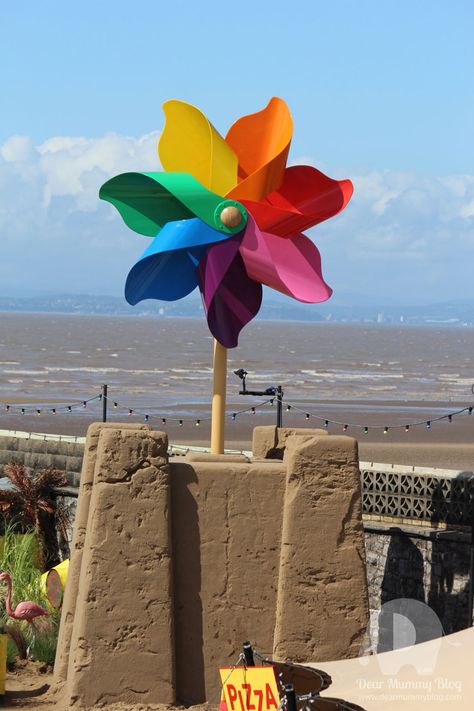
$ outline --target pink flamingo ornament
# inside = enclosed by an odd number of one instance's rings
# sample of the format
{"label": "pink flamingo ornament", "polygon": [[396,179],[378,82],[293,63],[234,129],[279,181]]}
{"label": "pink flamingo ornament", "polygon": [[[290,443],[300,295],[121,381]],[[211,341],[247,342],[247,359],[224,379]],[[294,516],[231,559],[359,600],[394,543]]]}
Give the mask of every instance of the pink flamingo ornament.
{"label": "pink flamingo ornament", "polygon": [[11,608],[12,590],[12,582],[10,574],[7,572],[0,572],[0,581],[7,583],[8,591],[6,601],[6,609],[7,615],[17,620],[24,620],[30,623],[34,626],[33,621],[36,617],[43,616],[48,616],[50,613],[35,602],[31,601],[23,601],[18,603],[14,609]]}

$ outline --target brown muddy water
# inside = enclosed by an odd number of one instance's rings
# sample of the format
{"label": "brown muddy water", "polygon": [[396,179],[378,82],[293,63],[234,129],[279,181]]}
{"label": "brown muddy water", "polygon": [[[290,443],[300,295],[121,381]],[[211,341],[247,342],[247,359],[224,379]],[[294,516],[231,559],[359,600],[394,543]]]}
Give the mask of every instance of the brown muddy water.
{"label": "brown muddy water", "polygon": [[[81,402],[99,393],[102,383],[109,384],[109,416],[133,417],[154,416],[205,420],[209,414],[212,368],[212,340],[204,320],[138,318],[74,315],[3,313],[0,319],[0,429],[20,428],[42,430],[35,409],[40,409],[43,424],[55,401],[62,424],[57,430],[65,431],[64,417],[70,414],[72,421],[100,419],[101,404],[97,401],[82,409]],[[314,414],[343,422],[347,419],[375,424],[389,412],[396,423],[436,416],[474,401],[470,386],[474,381],[474,329],[464,328],[334,324],[255,321],[243,331],[239,347],[229,352],[228,396],[230,412],[259,402],[238,395],[240,381],[231,372],[242,366],[249,372],[247,387],[257,389],[283,384],[286,401]],[[304,414],[293,409],[286,418],[299,417],[292,424],[306,424]],[[253,417],[252,424],[264,424],[262,418]],[[73,413],[60,409],[74,403]],[[270,410],[267,419],[272,423],[275,417]],[[19,417],[21,406],[25,406],[25,416]]]}

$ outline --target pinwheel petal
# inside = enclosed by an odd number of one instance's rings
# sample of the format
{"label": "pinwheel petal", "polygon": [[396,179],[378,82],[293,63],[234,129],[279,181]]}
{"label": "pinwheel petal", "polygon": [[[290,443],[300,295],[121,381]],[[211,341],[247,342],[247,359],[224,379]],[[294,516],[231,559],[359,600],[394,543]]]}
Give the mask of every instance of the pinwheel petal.
{"label": "pinwheel petal", "polygon": [[150,236],[155,236],[167,222],[185,219],[194,217],[193,213],[171,192],[163,185],[163,173],[137,173],[133,172],[117,175],[102,185],[99,192],[99,197],[115,206],[127,226],[138,233]]}
{"label": "pinwheel petal", "polygon": [[264,109],[256,113],[242,117],[233,124],[226,135],[226,143],[231,147],[238,157],[239,165],[239,184],[226,194],[230,197],[240,200],[244,199],[257,201],[261,200],[270,193],[278,189],[283,180],[286,163],[293,131],[293,122],[288,108],[285,102],[277,97],[273,97]]}
{"label": "pinwheel petal", "polygon": [[131,270],[127,278],[125,289],[125,296],[128,302],[133,305],[145,299],[153,298],[169,301],[177,300],[189,294],[198,284],[196,270],[199,262],[211,244],[229,239],[229,235],[217,231],[209,227],[198,218],[167,223]]}
{"label": "pinwheel petal", "polygon": [[[223,232],[226,236],[242,231],[246,222],[246,210],[239,202],[226,199],[206,189],[191,175],[184,173],[145,172],[141,173],[126,173],[118,175],[106,182],[100,189],[99,197],[115,206],[128,226],[136,232],[154,237],[166,223],[191,218],[198,217],[210,227]],[[222,223],[220,216],[223,210],[228,206],[237,207],[243,218],[236,227],[230,227]]]}
{"label": "pinwheel petal", "polygon": [[215,338],[224,346],[228,348],[233,348],[237,346],[240,332],[245,325],[255,317],[259,310],[262,300],[262,289],[261,284],[254,281],[248,277],[239,249],[242,236],[236,236],[211,247],[200,263],[198,269],[198,279],[206,311],[209,329]]}
{"label": "pinwheel petal", "polygon": [[200,110],[191,104],[177,100],[171,100],[164,103],[163,108],[166,118],[166,122],[159,141],[158,151],[161,162],[166,171],[191,173],[203,186],[224,196],[237,184],[237,157],[232,149]]}
{"label": "pinwheel petal", "polygon": [[194,290],[197,285],[196,264],[195,260],[199,261],[205,249],[201,251],[173,251],[142,257],[129,272],[125,286],[125,298],[129,304],[134,305],[146,299],[157,299],[167,301],[173,301],[185,297]]}
{"label": "pinwheel petal", "polygon": [[291,236],[334,216],[345,208],[353,193],[353,186],[350,180],[335,180],[327,176],[312,166],[294,166],[286,169],[283,182],[279,189],[267,196],[266,200],[258,203],[251,201],[243,200],[244,204],[251,213],[261,229],[283,237]]}
{"label": "pinwheel petal", "polygon": [[285,240],[275,235],[260,231],[254,220],[250,217],[240,245],[240,250],[248,276],[253,280],[260,282],[300,301],[310,303],[315,303],[327,300],[331,296],[332,291],[322,278],[320,253],[311,240],[301,233]]}

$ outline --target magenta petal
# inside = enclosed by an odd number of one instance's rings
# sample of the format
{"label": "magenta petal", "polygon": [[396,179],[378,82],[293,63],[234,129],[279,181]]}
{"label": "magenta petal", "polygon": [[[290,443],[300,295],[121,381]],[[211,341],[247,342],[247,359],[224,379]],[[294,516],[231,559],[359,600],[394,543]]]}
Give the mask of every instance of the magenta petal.
{"label": "magenta petal", "polygon": [[239,252],[242,235],[240,234],[223,242],[215,244],[210,248],[199,264],[197,272],[199,284],[206,312],[209,329],[215,338],[224,346],[232,349],[238,345],[238,337],[243,327],[258,313],[262,299],[262,289],[261,285],[248,276],[242,257]]}
{"label": "magenta petal", "polygon": [[243,258],[248,275],[251,279],[262,283],[303,302],[314,303],[325,301],[331,296],[332,291],[323,279],[321,271],[321,259],[319,251],[311,240],[301,233],[289,238],[284,238],[268,233],[260,231],[253,218],[249,214],[248,221],[240,247],[240,253]]}

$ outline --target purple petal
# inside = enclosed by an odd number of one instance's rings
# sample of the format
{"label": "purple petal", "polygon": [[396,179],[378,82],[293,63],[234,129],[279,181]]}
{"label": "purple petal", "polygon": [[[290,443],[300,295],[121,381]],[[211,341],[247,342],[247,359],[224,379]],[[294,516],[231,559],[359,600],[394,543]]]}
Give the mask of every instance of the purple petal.
{"label": "purple petal", "polygon": [[237,346],[240,332],[245,325],[252,320],[258,312],[262,301],[262,286],[248,276],[241,256],[239,251],[242,235],[238,235],[223,242],[213,245],[201,261],[198,267],[198,280],[206,312],[209,329],[215,338],[224,346],[228,348],[233,348]]}

